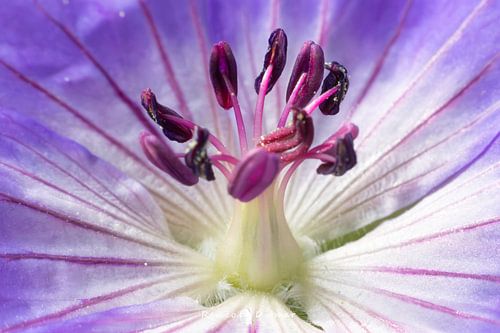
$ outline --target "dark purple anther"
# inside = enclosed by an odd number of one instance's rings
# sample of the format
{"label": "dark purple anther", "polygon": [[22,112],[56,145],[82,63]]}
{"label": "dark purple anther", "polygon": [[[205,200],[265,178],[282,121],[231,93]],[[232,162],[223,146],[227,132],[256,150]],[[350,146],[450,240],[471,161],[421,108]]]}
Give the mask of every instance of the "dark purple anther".
{"label": "dark purple anther", "polygon": [[325,68],[330,71],[323,82],[321,93],[323,93],[337,86],[339,87],[338,91],[329,97],[329,98],[319,105],[321,112],[326,115],[334,115],[338,113],[340,104],[344,98],[347,92],[349,86],[349,82],[347,73],[347,69],[342,65],[336,62],[325,64]]}
{"label": "dark purple anther", "polygon": [[293,124],[286,127],[280,128],[261,138],[258,145],[270,152],[281,153],[281,161],[288,162],[292,161],[306,152],[312,144],[314,137],[314,127],[312,119],[304,110],[297,108],[293,108]]}
{"label": "dark purple anther", "polygon": [[354,149],[353,142],[353,138],[351,133],[347,133],[344,137],[337,139],[336,143],[333,147],[323,153],[333,156],[335,159],[335,163],[329,162],[324,163],[320,165],[317,169],[317,173],[321,174],[326,175],[332,174],[336,176],[340,176],[344,175],[347,171],[351,169],[356,165],[357,161],[356,153]]}
{"label": "dark purple anther", "polygon": [[[237,65],[231,49],[227,42],[221,41],[213,46],[210,58],[210,64],[209,71],[210,77],[214,90],[219,105],[225,109],[230,109],[233,105],[231,97],[231,93],[237,94]],[[230,83],[231,87],[227,87],[226,80]]]}
{"label": "dark purple anther", "polygon": [[304,73],[306,73],[305,83],[299,92],[295,101],[293,101],[293,105],[299,107],[304,107],[312,98],[320,88],[324,70],[324,56],[322,48],[317,44],[311,41],[305,42],[296,59],[287,89],[286,100],[288,101],[300,77]]}
{"label": "dark purple anther", "polygon": [[254,87],[257,94],[259,94],[261,83],[266,70],[271,63],[273,66],[270,79],[266,90],[266,94],[270,92],[275,84],[279,78],[284,68],[286,63],[287,51],[287,37],[285,33],[282,29],[275,29],[271,34],[268,41],[269,45],[264,59],[264,65],[262,70],[258,77],[256,78]]}
{"label": "dark purple anther", "polygon": [[148,132],[143,132],[140,136],[140,143],[144,153],[148,160],[161,170],[165,172],[178,181],[183,184],[189,186],[195,185],[198,181],[198,176],[193,174],[192,170],[181,162],[176,154],[168,145],[161,141],[154,135]]}
{"label": "dark purple anther", "polygon": [[255,149],[247,154],[243,160],[239,163],[234,172],[234,176],[229,185],[228,192],[234,197],[244,202],[247,202],[253,199],[262,193],[273,181],[279,173],[279,166],[280,162],[279,155],[272,153],[270,153],[263,149]]}
{"label": "dark purple anther", "polygon": [[191,127],[185,124],[185,120],[177,113],[169,108],[158,103],[155,94],[150,89],[146,89],[141,94],[141,103],[144,108],[153,121],[155,121],[158,125],[162,127],[163,132],[168,139],[182,143],[191,139],[193,135]]}
{"label": "dark purple anther", "polygon": [[189,149],[185,156],[185,162],[187,166],[191,169],[194,174],[205,179],[209,181],[215,180],[214,171],[213,173],[212,164],[208,155],[206,147],[210,134],[208,130],[203,128],[197,128],[197,134],[196,139],[194,143]]}

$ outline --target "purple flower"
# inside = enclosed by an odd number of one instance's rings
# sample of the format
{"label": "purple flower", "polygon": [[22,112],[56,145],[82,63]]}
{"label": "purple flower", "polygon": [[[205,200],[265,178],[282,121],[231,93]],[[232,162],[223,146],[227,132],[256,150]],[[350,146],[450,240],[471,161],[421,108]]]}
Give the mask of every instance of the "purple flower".
{"label": "purple flower", "polygon": [[128,332],[132,331],[229,332],[373,332],[408,331],[491,332],[500,330],[499,128],[499,36],[500,3],[496,1],[172,1],[11,1],[0,7],[0,332]]}

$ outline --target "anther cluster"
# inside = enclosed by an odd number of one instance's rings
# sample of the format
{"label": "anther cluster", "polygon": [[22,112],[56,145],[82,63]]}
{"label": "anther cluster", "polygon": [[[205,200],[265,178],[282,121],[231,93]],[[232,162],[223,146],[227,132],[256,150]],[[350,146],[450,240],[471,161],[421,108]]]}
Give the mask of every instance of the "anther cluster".
{"label": "anther cluster", "polygon": [[148,88],[141,93],[141,103],[150,117],[160,128],[167,140],[188,144],[184,153],[177,153],[156,133],[142,132],[140,142],[147,158],[156,166],[184,185],[191,186],[198,183],[199,177],[209,181],[215,180],[214,166],[227,178],[229,194],[243,202],[250,201],[258,196],[277,179],[281,171],[287,169],[281,188],[285,188],[287,182],[300,164],[307,159],[319,160],[320,164],[316,170],[317,174],[341,176],[354,167],[357,159],[354,144],[359,129],[352,123],[345,124],[324,141],[313,147],[315,133],[312,113],[318,108],[324,116],[337,115],[340,110],[340,105],[348,92],[349,82],[347,68],[335,61],[325,62],[325,55],[321,46],[312,41],[306,41],[300,49],[293,66],[286,90],[285,105],[275,129],[262,136],[265,97],[276,85],[286,66],[288,42],[285,32],[277,28],[269,37],[262,70],[255,80],[254,88],[258,96],[253,116],[253,137],[249,146],[246,127],[238,100],[238,77],[236,60],[229,44],[223,40],[213,45],[209,61],[209,76],[217,102],[225,110],[233,109],[240,148],[239,152],[232,152],[219,139],[197,123],[184,118],[180,114],[158,102],[154,93]]}

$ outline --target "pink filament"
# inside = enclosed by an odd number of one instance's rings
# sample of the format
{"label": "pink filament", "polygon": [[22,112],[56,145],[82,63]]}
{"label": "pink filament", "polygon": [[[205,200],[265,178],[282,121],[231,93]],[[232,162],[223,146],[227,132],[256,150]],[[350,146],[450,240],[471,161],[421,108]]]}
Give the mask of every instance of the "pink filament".
{"label": "pink filament", "polygon": [[280,117],[277,128],[284,127],[285,125],[287,120],[292,106],[295,101],[300,90],[304,84],[305,82],[306,77],[306,73],[303,73],[299,78],[296,85],[293,90],[287,103]]}
{"label": "pink filament", "polygon": [[264,106],[265,98],[269,84],[272,72],[273,66],[271,63],[267,68],[264,74],[260,85],[258,98],[255,111],[254,118],[254,140],[257,140],[261,136],[262,132],[262,121]]}
{"label": "pink filament", "polygon": [[209,158],[213,161],[221,161],[230,163],[234,165],[238,164],[241,161],[235,157],[231,155],[225,154],[217,154],[219,155],[214,155]]}
{"label": "pink filament", "polygon": [[[209,135],[209,140],[212,145],[221,153],[226,154],[230,154],[229,150],[225,147],[225,146],[217,137],[212,134]],[[169,118],[178,123],[190,128],[192,130],[194,130],[197,125],[191,121],[186,119],[172,116],[166,116],[166,118]]]}
{"label": "pink filament", "polygon": [[245,126],[242,115],[238,100],[233,87],[230,81],[225,74],[223,76],[224,81],[230,93],[231,98],[237,126],[240,146],[241,155],[244,155],[248,148],[246,132]]}
{"label": "pink filament", "polygon": [[310,115],[315,109],[319,107],[319,105],[329,98],[330,96],[334,94],[338,91],[340,87],[338,85],[328,90],[312,101],[304,108],[304,112],[305,111]]}
{"label": "pink filament", "polygon": [[337,139],[343,137],[349,133],[352,135],[352,140],[356,139],[359,133],[359,129],[355,124],[351,123],[345,124],[337,131],[329,137],[321,144],[311,149],[309,153],[321,153],[331,148],[335,144]]}
{"label": "pink filament", "polygon": [[212,164],[223,174],[228,181],[229,181],[231,177],[231,173],[230,172],[224,165],[221,161],[211,159]]}

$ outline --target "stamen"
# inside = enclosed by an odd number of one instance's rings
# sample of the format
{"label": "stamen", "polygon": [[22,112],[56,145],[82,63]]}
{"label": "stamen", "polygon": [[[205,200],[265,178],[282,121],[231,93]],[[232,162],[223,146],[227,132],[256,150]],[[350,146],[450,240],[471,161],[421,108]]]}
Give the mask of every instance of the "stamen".
{"label": "stamen", "polygon": [[[153,121],[162,127],[164,134],[171,140],[183,143],[191,139],[192,139],[194,130],[196,126],[192,121],[183,118],[174,111],[169,108],[158,103],[155,94],[148,88],[141,93],[141,103]],[[224,154],[230,154],[226,147],[218,138],[211,134],[210,134],[209,139],[210,143],[220,152]]]}
{"label": "stamen", "polygon": [[260,85],[260,89],[258,95],[258,97],[254,114],[254,140],[261,136],[262,130],[262,121],[264,106],[265,97],[267,93],[266,93],[273,70],[273,66],[274,65],[270,64],[265,71],[263,76],[263,80]]}
{"label": "stamen", "polygon": [[234,165],[238,164],[240,162],[238,159],[231,155],[221,154],[217,154],[219,155],[215,155],[211,156],[211,158],[212,162],[217,161],[221,161],[230,163]]}
{"label": "stamen", "polygon": [[193,135],[191,126],[189,126],[179,114],[171,109],[157,102],[156,96],[150,89],[146,89],[141,94],[141,103],[144,108],[152,120],[162,127],[163,132],[168,139],[182,143],[191,139]]}
{"label": "stamen", "polygon": [[[270,152],[282,153],[280,157],[283,162],[290,162],[297,158],[308,150],[312,143],[314,136],[314,128],[312,118],[304,111],[297,108],[293,108],[294,113],[293,124],[283,128],[279,128],[268,135],[261,138],[258,145]],[[289,150],[295,148],[293,151]]]}
{"label": "stamen", "polygon": [[296,159],[302,155],[307,152],[313,141],[314,137],[314,128],[312,119],[306,112],[302,110],[296,109],[294,112],[294,123],[297,128],[297,133],[296,135],[300,137],[300,142],[295,150],[286,152],[281,155],[281,160],[285,162],[290,162]]}
{"label": "stamen", "polygon": [[306,81],[300,90],[295,101],[294,105],[300,107],[304,107],[316,93],[320,87],[324,69],[324,56],[322,48],[317,44],[311,41],[304,42],[304,44],[297,57],[287,89],[286,100],[288,101],[302,73],[307,73]]}
{"label": "stamen", "polygon": [[334,115],[338,113],[340,104],[344,98],[347,92],[349,86],[349,82],[347,73],[347,69],[342,65],[337,62],[332,62],[325,65],[325,68],[329,70],[329,73],[323,81],[322,90],[321,92],[322,94],[334,87],[338,87],[337,91],[327,99],[320,104],[319,107],[322,113],[326,115]]}
{"label": "stamen", "polygon": [[270,153],[263,149],[255,149],[247,154],[245,158],[236,168],[233,175],[233,178],[228,187],[229,194],[243,202],[247,202],[255,198],[263,192],[269,186],[270,186],[279,172],[279,155],[272,153]]}
{"label": "stamen", "polygon": [[227,167],[224,164],[217,160],[215,160],[211,159],[212,163],[225,177],[228,181],[230,180],[231,176],[231,174]]}
{"label": "stamen", "polygon": [[235,59],[230,47],[226,42],[222,41],[213,46],[210,61],[210,77],[214,90],[219,105],[225,109],[233,108],[236,120],[240,144],[240,149],[242,153],[246,152],[248,147],[247,142],[246,131],[241,111],[237,97],[238,84],[237,77],[237,67]]}
{"label": "stamen", "polygon": [[231,92],[230,97],[232,101],[236,122],[238,133],[239,140],[240,144],[240,150],[243,155],[246,152],[248,148],[246,130],[241,111],[237,97],[235,93],[233,93],[232,86],[230,82],[224,74],[224,79],[227,85]]}
{"label": "stamen", "polygon": [[197,128],[197,135],[196,140],[192,143],[185,156],[185,162],[187,166],[191,169],[194,174],[207,180],[211,181],[215,180],[214,171],[213,173],[212,164],[207,152],[206,147],[208,141],[209,135],[209,130],[202,128]]}
{"label": "stamen", "polygon": [[140,143],[144,153],[148,160],[157,167],[168,174],[173,178],[185,185],[190,186],[195,185],[198,181],[198,175],[193,174],[192,170],[182,163],[175,152],[165,143],[161,142],[156,136],[148,132],[142,132],[140,135]]}
{"label": "stamen", "polygon": [[267,68],[271,65],[273,66],[272,74],[270,77],[269,82],[265,90],[265,94],[269,93],[272,89],[282,73],[286,63],[287,53],[287,37],[285,33],[282,29],[275,29],[271,34],[268,41],[269,45],[264,59],[264,65],[262,70],[258,77],[256,78],[254,86],[257,94],[260,94],[261,84],[265,73]]}
{"label": "stamen", "polygon": [[302,73],[286,104],[284,109],[280,117],[280,119],[278,123],[278,127],[283,127],[288,119],[289,113],[291,109],[294,104],[300,90],[304,84],[306,79],[307,75],[306,73]]}
{"label": "stamen", "polygon": [[[320,46],[311,41],[304,42],[295,62],[286,92],[286,103],[275,130],[262,137],[264,108],[266,95],[272,90],[284,69],[287,56],[287,37],[282,29],[275,29],[270,36],[262,70],[255,80],[254,87],[258,95],[254,116],[254,148],[248,152],[246,129],[238,99],[238,81],[236,60],[228,43],[222,41],[212,46],[208,71],[217,102],[224,109],[233,109],[239,138],[241,158],[228,150],[221,141],[204,128],[182,117],[176,112],[158,103],[156,97],[149,88],[141,94],[141,103],[153,121],[159,125],[169,140],[180,142],[191,141],[185,154],[178,154],[156,136],[147,132],[141,134],[140,142],[146,156],[149,161],[181,183],[187,185],[195,185],[201,177],[210,181],[215,180],[214,167],[218,169],[228,181],[228,192],[235,200],[234,216],[229,226],[226,237],[218,246],[216,257],[216,273],[237,288],[273,292],[282,286],[300,281],[304,275],[304,257],[301,249],[289,228],[284,212],[285,192],[292,176],[305,160],[314,159],[318,162],[317,173],[341,176],[356,165],[357,159],[353,141],[358,135],[358,127],[348,122],[318,146],[311,148],[314,137],[314,125],[311,115],[318,107],[325,116],[339,113],[339,105],[347,93],[349,82],[346,68],[336,62],[325,64],[323,51]],[[219,152],[209,157],[207,147],[209,141]],[[314,98],[322,83],[321,95]],[[291,111],[293,115],[292,120],[286,125]],[[325,67],[329,72],[323,81]]]}
{"label": "stamen", "polygon": [[329,137],[320,145],[311,149],[311,153],[318,153],[324,152],[330,149],[336,143],[337,139],[342,138],[349,133],[352,136],[353,140],[356,139],[359,133],[359,128],[355,124],[351,123],[346,123],[333,134]]}
{"label": "stamen", "polygon": [[338,91],[340,86],[336,86],[328,90],[310,102],[304,109],[309,115],[321,104],[325,102],[327,100],[332,96],[334,96]]}
{"label": "stamen", "polygon": [[344,137],[337,139],[336,144],[324,153],[332,156],[335,158],[335,162],[327,162],[320,165],[317,169],[317,173],[320,174],[327,175],[332,174],[336,176],[340,176],[344,175],[347,171],[353,168],[357,164],[357,159],[353,144],[353,138],[351,134],[347,133]]}
{"label": "stamen", "polygon": [[[231,94],[237,95],[238,82],[237,81],[237,67],[235,59],[230,47],[226,42],[222,41],[213,46],[210,58],[209,74],[217,100],[220,106],[225,109],[230,109],[233,105]],[[231,88],[228,86],[224,77],[231,83]]]}
{"label": "stamen", "polygon": [[261,137],[259,144],[262,146],[264,146],[273,142],[288,138],[294,135],[296,131],[296,127],[294,126],[289,126],[285,127],[279,128],[270,133],[265,136]]}
{"label": "stamen", "polygon": [[254,87],[258,95],[254,118],[254,139],[257,139],[262,134],[262,119],[265,95],[271,91],[284,69],[286,63],[287,51],[287,37],[285,33],[282,29],[276,29],[271,34],[268,41],[269,45],[265,56],[263,69],[255,81]]}

